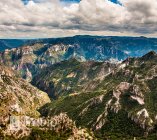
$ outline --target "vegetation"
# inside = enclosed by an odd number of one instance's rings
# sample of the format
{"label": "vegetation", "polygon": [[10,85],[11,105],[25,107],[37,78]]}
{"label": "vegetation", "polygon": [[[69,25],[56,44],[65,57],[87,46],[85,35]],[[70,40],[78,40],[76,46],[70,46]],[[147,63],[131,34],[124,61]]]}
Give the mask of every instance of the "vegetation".
{"label": "vegetation", "polygon": [[[145,139],[145,134],[147,131],[147,127],[144,129],[140,126],[142,122],[144,116],[140,118],[139,122],[135,122],[128,117],[128,113],[129,114],[136,118],[137,114],[140,110],[145,109],[148,111],[149,116],[152,120],[155,126],[155,122],[154,118],[157,112],[156,108],[156,85],[157,81],[156,80],[157,70],[155,69],[157,65],[157,55],[153,53],[149,53],[141,58],[131,58],[128,60],[129,64],[124,68],[118,69],[120,68],[115,69],[113,73],[110,74],[100,81],[95,84],[95,88],[91,91],[85,90],[87,92],[84,92],[82,87],[80,87],[78,94],[72,94],[73,92],[69,90],[70,96],[63,91],[63,96],[59,97],[59,99],[54,101],[41,109],[42,114],[47,115],[52,115],[57,114],[61,112],[67,112],[70,117],[75,120],[77,125],[90,128],[93,128],[93,124],[97,121],[98,117],[104,112],[107,102],[112,99],[111,106],[114,107],[117,100],[116,98],[113,98],[113,91],[116,91],[118,86],[123,82],[130,83],[130,88],[125,91],[121,93],[119,101],[121,108],[116,115],[113,110],[108,107],[107,115],[105,124],[101,129],[96,131],[95,135],[100,139],[123,139],[133,139],[135,138],[141,140]],[[69,82],[66,77],[66,75],[72,72],[79,70],[79,68],[86,73],[88,81],[83,82],[86,86],[91,78],[93,82],[93,77],[99,73],[98,69],[100,70],[103,63],[95,63],[91,65],[89,69],[86,67],[82,68],[80,63],[78,63],[74,66],[78,67],[77,70],[73,69],[67,69],[65,76],[59,75],[58,79],[61,78],[60,83],[65,83],[74,89],[74,88],[78,86],[73,84],[80,80],[80,75],[68,80],[76,80],[70,83],[74,85],[69,84]],[[134,100],[130,97],[133,96],[138,97],[145,102],[143,104],[139,104],[138,100]],[[149,139],[155,139],[155,132],[147,134],[146,136]],[[64,71],[64,67],[61,67],[65,64],[60,63],[60,69]],[[103,95],[103,100],[101,101],[97,98]],[[61,88],[57,83],[55,89],[60,89]],[[51,73],[51,70],[55,73],[58,73],[51,69],[49,69],[49,73]],[[49,80],[52,79],[53,75],[47,79]],[[69,64],[66,64],[68,67],[71,63],[70,61]],[[127,62],[123,62],[124,64]],[[43,79],[46,77],[42,77]]]}

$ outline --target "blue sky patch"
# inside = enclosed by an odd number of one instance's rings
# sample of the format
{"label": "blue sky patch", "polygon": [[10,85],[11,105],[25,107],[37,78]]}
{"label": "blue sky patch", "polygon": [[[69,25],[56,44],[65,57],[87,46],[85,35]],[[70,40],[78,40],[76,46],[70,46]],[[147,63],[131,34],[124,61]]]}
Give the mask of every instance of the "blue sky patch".
{"label": "blue sky patch", "polygon": [[[82,0],[60,0],[61,2],[68,3],[78,3]],[[118,4],[120,4],[118,0],[109,0],[112,2]],[[28,2],[31,0],[22,0],[25,5],[29,3]],[[33,0],[34,2],[38,2],[40,0]]]}
{"label": "blue sky patch", "polygon": [[112,2],[116,4],[123,5],[117,0],[109,0]]}
{"label": "blue sky patch", "polygon": [[[65,3],[79,3],[81,0],[60,0],[61,2],[65,2]],[[28,3],[30,0],[22,0],[25,5],[28,4]],[[34,2],[39,2],[40,0],[33,0]],[[43,0],[44,1],[44,0]],[[45,0],[46,1],[46,0]]]}

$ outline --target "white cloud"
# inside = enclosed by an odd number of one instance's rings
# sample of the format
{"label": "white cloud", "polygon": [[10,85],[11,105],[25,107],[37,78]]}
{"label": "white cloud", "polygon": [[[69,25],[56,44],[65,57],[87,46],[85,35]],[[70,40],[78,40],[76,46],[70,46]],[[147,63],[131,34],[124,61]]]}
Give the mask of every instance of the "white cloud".
{"label": "white cloud", "polygon": [[45,37],[66,36],[78,34],[118,35],[146,35],[155,36],[157,32],[157,1],[155,0],[138,0],[119,0],[122,5],[115,4],[108,0],[83,0],[79,3],[75,3],[68,5],[59,2],[59,0],[38,0],[38,4],[31,1],[27,4],[29,5],[24,5],[21,0],[0,0],[0,38],[10,37],[14,38],[19,37]]}

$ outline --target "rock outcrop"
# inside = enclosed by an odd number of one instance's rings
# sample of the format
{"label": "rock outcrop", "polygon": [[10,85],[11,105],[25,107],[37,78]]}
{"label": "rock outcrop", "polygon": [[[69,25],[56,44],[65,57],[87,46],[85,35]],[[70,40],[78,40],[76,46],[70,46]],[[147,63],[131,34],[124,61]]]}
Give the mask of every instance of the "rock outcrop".
{"label": "rock outcrop", "polygon": [[[94,140],[94,136],[91,131],[91,133],[89,133],[86,129],[78,128],[76,127],[75,122],[70,119],[65,112],[60,114],[52,117],[45,118],[43,117],[38,118],[34,118],[27,116],[10,116],[9,121],[10,122],[5,129],[2,130],[3,137],[10,136],[11,136],[14,138],[19,139],[25,137],[30,137],[33,130],[33,126],[35,128],[37,128],[42,131],[50,131],[56,135],[67,135],[67,133],[70,133],[67,139],[68,140],[78,140],[83,139]],[[40,132],[38,135],[39,135],[40,138]]]}
{"label": "rock outcrop", "polygon": [[0,127],[4,127],[2,128],[9,127],[7,126],[9,119],[9,117],[12,115],[25,115],[37,117],[41,114],[36,110],[38,109],[47,103],[51,102],[47,94],[41,91],[34,87],[24,80],[22,79],[14,72],[9,68],[5,67],[5,66],[0,64]]}

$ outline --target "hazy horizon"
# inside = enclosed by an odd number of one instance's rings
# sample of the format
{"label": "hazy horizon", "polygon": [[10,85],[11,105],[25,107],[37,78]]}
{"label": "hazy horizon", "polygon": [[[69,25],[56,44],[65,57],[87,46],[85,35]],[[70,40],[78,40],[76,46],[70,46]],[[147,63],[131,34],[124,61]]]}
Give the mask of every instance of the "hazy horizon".
{"label": "hazy horizon", "polygon": [[141,37],[146,38],[155,38],[156,40],[157,37],[151,37],[147,36],[149,37],[145,36],[126,36],[128,35],[124,36],[118,36],[110,35],[112,36],[104,35],[92,35],[88,34],[82,35],[81,34],[79,35],[66,36],[60,37],[47,37],[43,38],[45,37],[41,38],[43,37],[39,38],[32,38],[34,37],[30,38],[23,38],[25,37],[21,38],[0,38],[0,40],[30,40],[45,39],[53,39],[62,38],[66,38],[78,36],[88,36],[93,37],[91,36],[96,37],[126,37],[137,38],[141,38],[139,37],[143,38]]}

